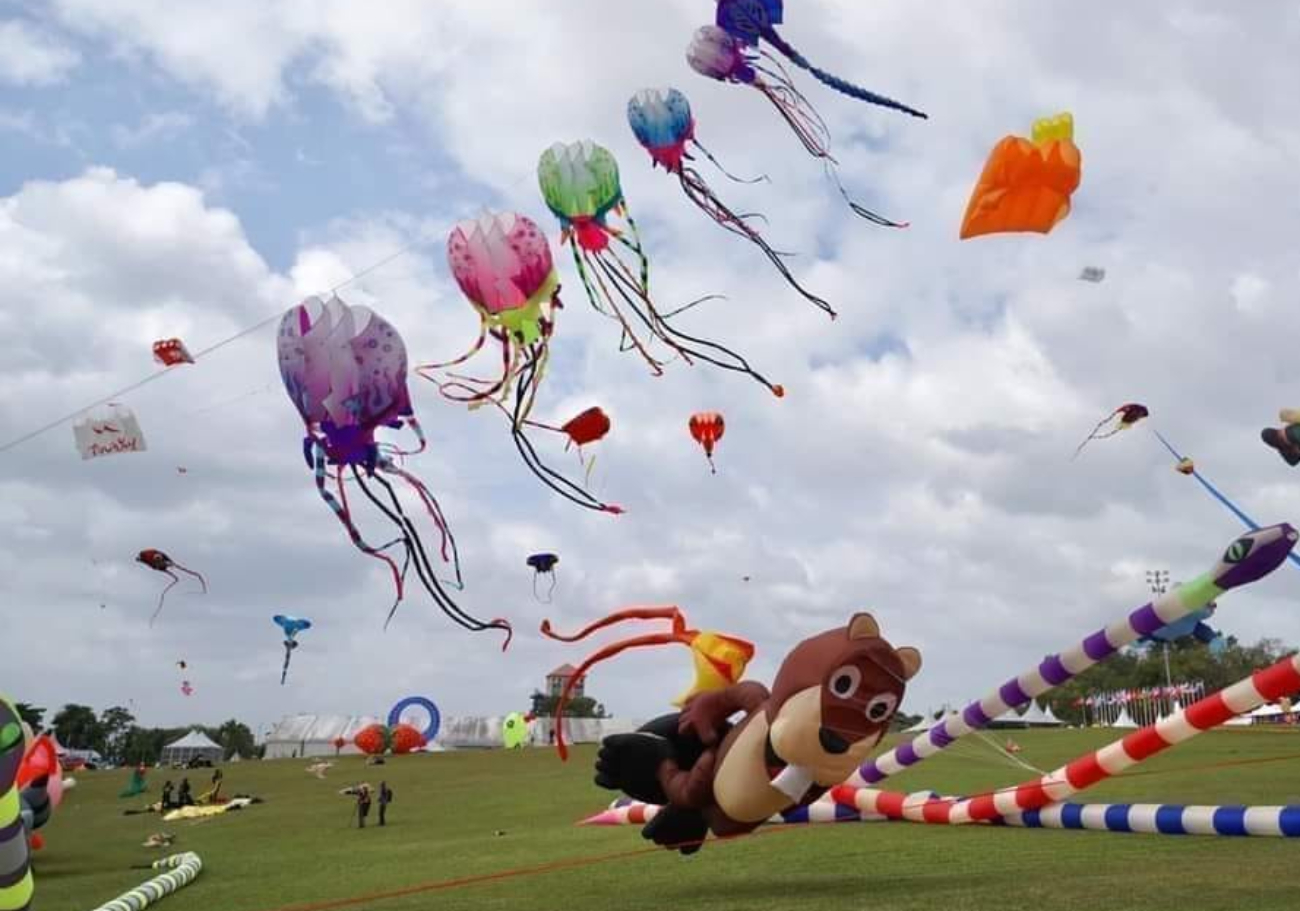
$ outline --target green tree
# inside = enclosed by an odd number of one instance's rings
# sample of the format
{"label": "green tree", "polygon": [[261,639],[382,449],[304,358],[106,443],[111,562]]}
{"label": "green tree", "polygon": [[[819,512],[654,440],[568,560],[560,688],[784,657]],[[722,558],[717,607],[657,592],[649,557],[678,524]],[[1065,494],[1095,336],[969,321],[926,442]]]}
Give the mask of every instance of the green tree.
{"label": "green tree", "polygon": [[128,732],[134,727],[135,719],[133,715],[127,708],[120,706],[113,706],[101,712],[98,722],[102,734],[106,756],[117,762],[123,762],[122,755]]}
{"label": "green tree", "polygon": [[[591,697],[584,696],[572,699],[566,704],[565,711],[566,717],[575,718],[604,718],[609,717],[604,706]],[[532,713],[540,717],[554,717],[559,700],[559,696],[550,696],[535,691],[531,698],[532,704]]]}
{"label": "green tree", "polygon": [[243,759],[251,758],[255,752],[254,736],[251,730],[244,724],[234,719],[229,719],[218,728],[213,739],[223,747],[223,758],[228,761],[232,756],[237,754]]}
{"label": "green tree", "polygon": [[53,718],[53,730],[58,741],[67,748],[102,751],[104,747],[103,731],[93,709],[88,706],[76,704],[68,704]]}
{"label": "green tree", "polygon": [[43,719],[46,709],[41,707],[36,707],[26,703],[19,702],[14,706],[21,719],[27,723],[35,733],[40,734],[42,730]]}

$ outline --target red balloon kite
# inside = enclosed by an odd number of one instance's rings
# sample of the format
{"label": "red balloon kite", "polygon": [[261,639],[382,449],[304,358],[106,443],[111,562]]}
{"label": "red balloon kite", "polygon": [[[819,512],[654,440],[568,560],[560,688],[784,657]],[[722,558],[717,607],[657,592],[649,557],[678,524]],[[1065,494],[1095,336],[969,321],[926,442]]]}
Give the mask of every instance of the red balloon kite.
{"label": "red balloon kite", "polygon": [[714,446],[723,437],[725,430],[725,422],[723,416],[716,412],[700,412],[695,414],[690,418],[689,425],[690,432],[695,441],[703,447],[711,468],[712,473],[716,474],[716,468],[713,463],[712,457]]}

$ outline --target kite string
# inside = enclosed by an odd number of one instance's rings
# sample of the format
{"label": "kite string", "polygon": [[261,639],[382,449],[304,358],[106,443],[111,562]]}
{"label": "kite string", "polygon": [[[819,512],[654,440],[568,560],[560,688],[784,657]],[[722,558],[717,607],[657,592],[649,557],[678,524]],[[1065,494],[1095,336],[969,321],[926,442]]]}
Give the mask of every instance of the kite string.
{"label": "kite string", "polygon": [[[149,384],[172,371],[168,366],[130,384],[12,440],[0,445],[0,453],[4,453],[45,433],[54,429],[88,411],[114,401]],[[282,318],[282,314],[275,314],[260,321],[255,324],[209,346],[192,355],[195,361],[251,334]],[[420,242],[413,241],[329,289],[325,293],[331,295],[407,253]]]}

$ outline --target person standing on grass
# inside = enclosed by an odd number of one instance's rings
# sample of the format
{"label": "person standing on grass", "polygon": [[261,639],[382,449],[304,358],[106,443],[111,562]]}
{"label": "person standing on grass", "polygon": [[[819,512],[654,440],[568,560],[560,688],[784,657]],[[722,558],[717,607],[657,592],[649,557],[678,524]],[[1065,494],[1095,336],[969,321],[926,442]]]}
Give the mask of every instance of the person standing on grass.
{"label": "person standing on grass", "polygon": [[378,801],[378,822],[379,826],[385,826],[385,819],[387,806],[393,800],[393,792],[388,787],[385,781],[381,781],[379,788]]}
{"label": "person standing on grass", "polygon": [[368,786],[363,784],[358,791],[357,804],[359,828],[365,828],[365,821],[371,806],[371,794]]}

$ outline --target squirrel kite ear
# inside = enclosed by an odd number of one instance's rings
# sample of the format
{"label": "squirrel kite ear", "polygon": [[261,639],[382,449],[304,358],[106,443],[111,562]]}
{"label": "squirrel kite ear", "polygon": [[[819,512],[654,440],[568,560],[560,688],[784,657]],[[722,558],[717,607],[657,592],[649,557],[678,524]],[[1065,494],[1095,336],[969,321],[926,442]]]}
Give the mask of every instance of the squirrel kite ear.
{"label": "squirrel kite ear", "polygon": [[853,640],[879,637],[879,626],[870,613],[857,613],[851,619],[848,626],[848,639]]}
{"label": "squirrel kite ear", "polygon": [[903,647],[895,650],[895,653],[902,663],[904,670],[904,679],[909,680],[919,671],[922,665],[922,660],[920,652],[916,649],[912,647]]}

